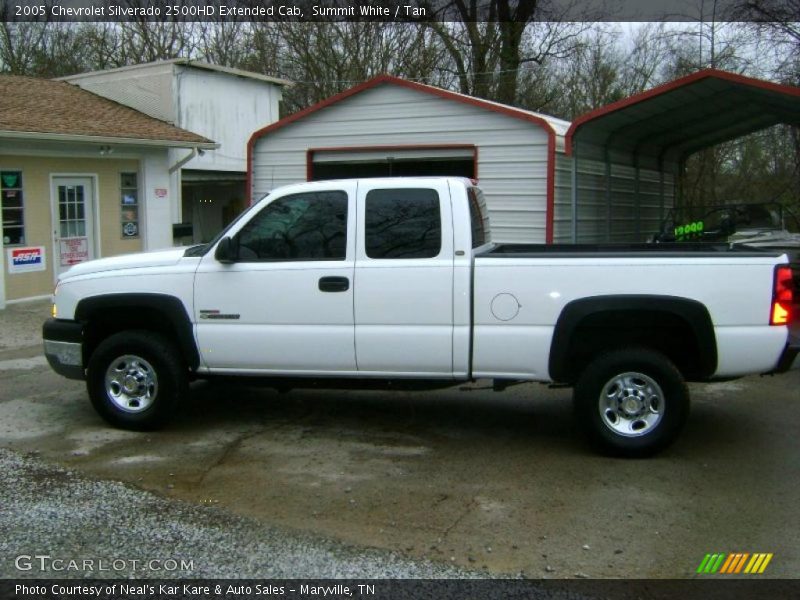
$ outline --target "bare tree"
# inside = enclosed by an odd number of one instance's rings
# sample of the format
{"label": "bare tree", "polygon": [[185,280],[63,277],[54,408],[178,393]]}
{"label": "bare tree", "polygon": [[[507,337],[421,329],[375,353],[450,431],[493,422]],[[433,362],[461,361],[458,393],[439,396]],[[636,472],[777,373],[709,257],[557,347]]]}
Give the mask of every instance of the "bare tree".
{"label": "bare tree", "polygon": [[334,23],[281,23],[277,25],[280,40],[276,45],[283,51],[280,66],[281,74],[297,83],[286,95],[285,100],[289,111],[301,108],[382,73],[391,73],[413,79],[427,80],[440,62],[441,54],[430,33],[421,28],[382,22],[338,22]]}
{"label": "bare tree", "polygon": [[[573,5],[540,0],[518,2],[511,0],[451,0],[432,13],[438,18],[427,24],[439,37],[449,56],[451,73],[456,77],[461,92],[514,105],[519,100],[520,82],[525,76],[523,72],[541,68],[548,60],[568,57],[577,47],[579,34],[590,26],[587,22],[579,23],[566,20],[566,15],[574,9]],[[528,84],[538,78],[527,75]],[[458,22],[447,21],[455,16]]]}
{"label": "bare tree", "polygon": [[231,67],[237,67],[244,63],[251,51],[253,39],[253,28],[251,24],[246,22],[226,20],[222,18],[217,20],[201,22],[196,24],[197,44],[196,48],[198,55],[208,62]]}

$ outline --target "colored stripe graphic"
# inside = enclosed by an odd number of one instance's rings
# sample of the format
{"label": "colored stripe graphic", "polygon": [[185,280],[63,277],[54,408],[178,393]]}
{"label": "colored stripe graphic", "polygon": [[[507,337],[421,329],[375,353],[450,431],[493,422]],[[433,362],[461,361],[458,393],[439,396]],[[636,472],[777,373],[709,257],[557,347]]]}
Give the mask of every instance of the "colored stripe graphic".
{"label": "colored stripe graphic", "polygon": [[696,571],[698,573],[716,573],[722,564],[726,556],[726,553],[715,553],[713,554],[706,554],[703,560]]}
{"label": "colored stripe graphic", "polygon": [[698,567],[696,571],[696,573],[701,573],[705,572],[705,569],[708,564],[709,563],[711,558],[711,554],[706,554],[705,556]]}
{"label": "colored stripe graphic", "polygon": [[731,567],[735,563],[738,558],[739,554],[730,554],[727,559],[722,566],[719,573],[724,573],[728,572]]}
{"label": "colored stripe graphic", "polygon": [[723,574],[730,574],[739,573],[744,566],[746,560],[750,557],[749,553],[735,553],[730,555],[720,571]]}
{"label": "colored stripe graphic", "polygon": [[711,574],[762,574],[773,557],[773,553],[748,553],[738,552],[729,554],[723,553],[710,553],[706,554],[697,568],[696,573]]}

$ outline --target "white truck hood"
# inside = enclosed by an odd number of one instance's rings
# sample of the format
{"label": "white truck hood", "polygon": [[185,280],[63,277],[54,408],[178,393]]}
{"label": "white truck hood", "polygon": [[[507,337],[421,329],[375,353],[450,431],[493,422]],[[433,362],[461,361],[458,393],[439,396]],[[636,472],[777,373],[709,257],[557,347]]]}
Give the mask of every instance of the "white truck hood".
{"label": "white truck hood", "polygon": [[113,257],[98,259],[76,264],[60,275],[59,279],[63,281],[79,276],[100,272],[148,267],[168,266],[177,264],[184,255],[186,247],[123,255]]}

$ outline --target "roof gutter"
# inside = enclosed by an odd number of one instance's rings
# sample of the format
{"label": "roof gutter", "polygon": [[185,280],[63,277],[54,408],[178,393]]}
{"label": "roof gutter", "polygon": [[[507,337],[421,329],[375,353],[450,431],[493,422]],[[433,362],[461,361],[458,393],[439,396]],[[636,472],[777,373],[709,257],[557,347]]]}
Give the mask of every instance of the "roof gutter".
{"label": "roof gutter", "polygon": [[219,144],[211,141],[203,142],[195,142],[175,140],[118,137],[108,136],[98,136],[34,132],[0,130],[0,139],[6,138],[15,139],[47,141],[82,143],[109,144],[132,146],[163,147],[170,148],[188,148],[198,150],[211,150],[219,148]]}

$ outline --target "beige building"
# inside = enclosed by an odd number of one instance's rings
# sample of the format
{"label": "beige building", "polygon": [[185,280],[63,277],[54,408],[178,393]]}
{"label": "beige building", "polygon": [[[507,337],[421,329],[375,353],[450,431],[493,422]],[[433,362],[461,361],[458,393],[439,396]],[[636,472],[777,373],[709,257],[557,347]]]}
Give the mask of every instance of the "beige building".
{"label": "beige building", "polygon": [[75,263],[94,258],[172,246],[172,199],[177,195],[171,175],[200,151],[216,149],[215,142],[64,82],[4,75],[0,77],[0,208],[2,212],[2,252],[0,256],[0,304],[50,295],[58,273]]}

